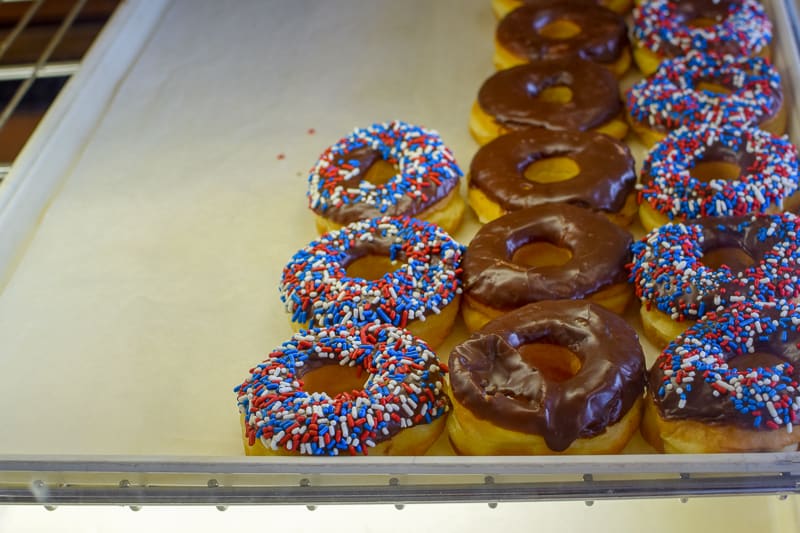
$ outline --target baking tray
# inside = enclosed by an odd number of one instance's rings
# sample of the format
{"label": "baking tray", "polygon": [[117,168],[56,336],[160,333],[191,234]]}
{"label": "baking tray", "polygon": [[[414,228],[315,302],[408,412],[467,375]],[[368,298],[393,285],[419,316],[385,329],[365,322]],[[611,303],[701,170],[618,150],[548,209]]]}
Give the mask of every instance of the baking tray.
{"label": "baking tray", "polygon": [[[326,146],[356,126],[397,118],[438,129],[465,169],[477,147],[467,131],[468,112],[481,83],[491,72],[493,20],[488,0],[394,2],[387,0],[358,4],[347,2],[239,2],[234,10],[217,2],[128,1],[122,5],[77,75],[71,80],[0,188],[0,503],[43,503],[203,504],[488,501],[630,498],[800,492],[800,453],[658,456],[637,436],[623,455],[570,457],[449,457],[445,438],[426,457],[270,458],[243,457],[233,386],[291,331],[277,296],[278,273],[293,252],[316,236],[305,200],[306,172]],[[800,80],[798,57],[786,4],[776,0],[769,5],[776,27],[775,60],[784,77],[794,140],[800,117],[793,103]],[[455,236],[467,243],[479,225],[471,214]],[[446,358],[450,347],[467,334],[460,325],[439,353]],[[633,142],[632,148],[640,161],[643,150]],[[644,341],[650,361],[656,352]]]}

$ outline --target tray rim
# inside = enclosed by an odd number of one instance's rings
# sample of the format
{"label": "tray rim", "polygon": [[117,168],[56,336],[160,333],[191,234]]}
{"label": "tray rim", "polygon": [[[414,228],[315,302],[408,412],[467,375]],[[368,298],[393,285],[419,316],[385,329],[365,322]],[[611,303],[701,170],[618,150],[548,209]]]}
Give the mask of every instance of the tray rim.
{"label": "tray rim", "polygon": [[[269,503],[296,504],[331,503],[329,489],[336,489],[343,503],[363,503],[443,501],[515,501],[655,497],[733,494],[800,494],[800,452],[773,453],[668,455],[461,457],[356,457],[328,458],[165,456],[48,456],[0,453],[0,503],[70,504],[75,503],[133,504],[138,503]],[[81,157],[83,143],[92,134],[141,51],[156,28],[170,0],[128,0],[122,3],[77,73],[66,86],[0,186],[0,292],[11,277],[40,218]],[[797,44],[800,28],[793,0],[775,0],[767,3],[775,27],[777,59],[785,75],[789,104],[798,101],[797,91],[800,86],[800,55]],[[393,479],[411,480],[427,501],[403,491],[380,492],[375,486],[344,479],[351,475],[358,479],[387,478],[391,488]],[[259,483],[246,489],[211,485],[210,474],[235,479],[256,475]],[[433,486],[425,476],[437,477],[453,490],[438,497],[423,488]],[[294,489],[310,476],[327,489],[298,495]],[[613,485],[599,485],[593,480],[596,475],[613,477]],[[800,111],[794,108],[793,133],[800,132]],[[488,484],[488,479],[505,477],[512,481]],[[636,480],[628,477],[650,474],[656,479]],[[128,477],[140,480],[133,491]],[[198,494],[199,487],[211,493]]]}

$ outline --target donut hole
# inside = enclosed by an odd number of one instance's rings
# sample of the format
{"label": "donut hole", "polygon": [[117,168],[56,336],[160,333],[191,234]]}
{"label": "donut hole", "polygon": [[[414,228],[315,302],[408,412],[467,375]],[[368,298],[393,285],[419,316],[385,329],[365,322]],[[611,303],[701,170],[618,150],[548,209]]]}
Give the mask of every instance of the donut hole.
{"label": "donut hole", "polygon": [[573,97],[573,93],[570,87],[565,85],[553,85],[542,89],[534,88],[530,88],[528,93],[537,103],[554,104],[566,104],[572,101]]}
{"label": "donut hole", "polygon": [[536,342],[520,345],[517,349],[523,361],[531,367],[537,369],[547,381],[562,382],[574,377],[580,370],[582,365],[580,358],[572,351],[560,345],[544,342]]}
{"label": "donut hole", "polygon": [[787,361],[772,353],[761,351],[757,351],[753,353],[742,354],[732,357],[727,361],[728,367],[739,370],[754,369],[760,367],[764,368],[778,365]]}
{"label": "donut hole", "polygon": [[542,36],[548,39],[561,40],[570,39],[580,34],[581,30],[580,26],[569,20],[565,19],[557,19],[543,25],[536,30]]}
{"label": "donut hole", "polygon": [[383,159],[378,159],[368,169],[362,180],[372,183],[377,186],[384,185],[393,177],[398,173],[398,169],[394,165]]}
{"label": "donut hole", "polygon": [[377,186],[384,185],[394,176],[399,172],[395,165],[384,159],[380,151],[370,148],[357,148],[341,156],[337,164],[340,165],[346,165],[359,168],[360,172],[343,183],[345,188],[357,188],[360,182],[365,181]]}
{"label": "donut hole", "polygon": [[722,96],[726,96],[732,94],[733,90],[732,89],[713,80],[700,80],[695,86],[696,91],[701,91],[710,92]]}
{"label": "donut hole", "polygon": [[578,175],[581,169],[576,162],[567,157],[558,156],[539,159],[528,165],[524,169],[522,173],[527,180],[537,183],[550,183],[564,181],[571,179]]}
{"label": "donut hole", "polygon": [[372,254],[368,254],[355,259],[345,267],[346,275],[352,278],[361,278],[367,280],[377,280],[383,277],[385,274],[393,272],[406,263],[399,261],[393,261],[387,256]]}
{"label": "donut hole", "polygon": [[302,378],[303,386],[303,390],[310,394],[315,392],[328,394],[331,398],[343,393],[347,393],[363,389],[366,381],[362,368],[359,366],[342,366],[337,364],[331,363],[312,370],[306,373]]}
{"label": "donut hole", "polygon": [[711,18],[706,16],[700,16],[686,21],[686,26],[693,28],[700,28],[698,29],[707,28],[719,24],[720,20],[715,18]]}
{"label": "donut hole", "polygon": [[707,28],[719,24],[728,18],[730,12],[731,4],[738,0],[715,0],[711,2],[675,2],[672,17],[677,23],[682,24],[690,28]]}
{"label": "donut hole", "polygon": [[690,175],[694,178],[703,183],[707,183],[713,180],[723,180],[730,181],[738,179],[741,174],[741,167],[737,164],[726,161],[701,161],[695,163],[694,167],[690,169]]}
{"label": "donut hole", "polygon": [[543,267],[553,267],[562,266],[570,261],[573,256],[571,250],[559,246],[547,241],[531,241],[520,246],[514,249],[511,254],[511,261],[516,264],[521,266],[538,268]]}
{"label": "donut hole", "polygon": [[723,265],[728,267],[733,273],[737,274],[744,271],[755,263],[755,259],[745,251],[739,247],[732,246],[728,247],[719,247],[704,251],[702,259],[703,264],[713,269],[720,269]]}

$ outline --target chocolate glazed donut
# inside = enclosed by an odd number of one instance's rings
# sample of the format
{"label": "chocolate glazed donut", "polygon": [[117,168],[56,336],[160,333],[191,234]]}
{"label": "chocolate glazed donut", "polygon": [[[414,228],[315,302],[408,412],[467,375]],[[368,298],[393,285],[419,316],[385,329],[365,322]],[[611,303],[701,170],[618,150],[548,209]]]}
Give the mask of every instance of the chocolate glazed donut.
{"label": "chocolate glazed donut", "polygon": [[[494,308],[510,310],[540,300],[583,298],[606,286],[626,280],[625,266],[630,260],[631,235],[601,216],[584,209],[565,204],[547,204],[510,213],[482,227],[469,245],[462,262],[464,290],[468,296]],[[524,245],[536,241],[544,241],[570,250],[572,257],[564,265],[535,267],[516,264],[511,260],[513,252]]]}
{"label": "chocolate glazed donut", "polygon": [[[530,129],[499,137],[483,147],[476,154],[471,163],[469,187],[478,189],[506,211],[514,211],[546,203],[563,202],[602,211],[613,212],[620,211],[636,183],[633,158],[627,146],[605,135],[591,132],[563,131],[551,131],[540,129]],[[535,183],[525,179],[524,174],[526,167],[538,160],[552,157],[565,157],[576,163],[580,172],[568,180],[546,183]]]}
{"label": "chocolate glazed donut", "polygon": [[[605,8],[584,2],[542,1],[516,9],[507,15],[499,24],[496,33],[497,43],[514,54],[532,61],[571,58],[579,58],[600,63],[612,63],[618,59],[628,45],[627,29],[623,17]],[[575,36],[567,38],[553,38],[539,32],[542,28],[556,21],[563,21],[576,25],[580,31]]]}
{"label": "chocolate glazed donut", "polygon": [[[599,126],[617,117],[623,109],[616,78],[605,69],[587,61],[573,60],[569,61],[549,61],[519,66],[498,72],[484,82],[479,91],[477,101],[480,108],[497,122],[511,131],[534,127],[556,130],[588,130]],[[534,98],[547,88],[555,86],[567,86],[572,92],[572,100],[566,103],[540,101]]]}
{"label": "chocolate glazed donut", "polygon": [[[531,304],[491,322],[467,341],[455,347],[449,359],[450,379],[453,395],[459,406],[465,408],[477,418],[490,421],[493,425],[518,432],[540,435],[552,451],[565,451],[577,438],[590,438],[605,432],[607,427],[620,421],[643,395],[645,378],[645,361],[636,333],[623,319],[592,303],[579,301],[549,301]],[[582,363],[577,373],[563,381],[550,380],[524,359],[519,347],[533,343],[546,343],[568,348]]]}

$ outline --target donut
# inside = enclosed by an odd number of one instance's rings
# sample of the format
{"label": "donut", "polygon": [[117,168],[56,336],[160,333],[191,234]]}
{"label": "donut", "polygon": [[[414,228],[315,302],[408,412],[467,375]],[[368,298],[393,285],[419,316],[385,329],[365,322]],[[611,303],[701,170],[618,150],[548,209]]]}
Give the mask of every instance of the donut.
{"label": "donut", "polygon": [[[546,2],[551,3],[558,0],[492,0],[492,10],[497,18],[501,19],[515,9],[524,5],[539,5]],[[568,0],[573,3],[583,3],[587,4],[592,3],[603,6],[619,14],[624,14],[630,11],[633,4],[633,0]],[[567,0],[559,0],[563,2]]]}
{"label": "donut", "polygon": [[452,410],[447,422],[448,436],[457,453],[479,455],[570,454],[600,454],[620,452],[639,427],[645,379],[644,356],[635,331],[620,317],[591,302],[581,301],[545,301],[528,305],[492,321],[464,342],[454,348],[449,358]]}
{"label": "donut", "polygon": [[504,133],[534,127],[556,130],[593,130],[622,140],[629,129],[624,118],[617,80],[606,69],[588,61],[574,60],[545,61],[522,65],[497,72],[484,82],[472,107],[470,118],[470,130],[474,138],[482,145]]}
{"label": "donut", "polygon": [[693,50],[737,57],[760,56],[769,57],[772,38],[772,26],[761,3],[757,0],[683,0],[679,2],[672,0],[648,0],[633,10],[632,46],[634,59],[644,76],[652,74],[663,59],[684,55]]}
{"label": "donut", "polygon": [[608,136],[594,132],[556,131],[535,128],[502,135],[480,148],[472,160],[468,177],[468,197],[469,203],[483,224],[510,212],[546,203],[559,202],[570,203],[602,213],[619,225],[628,225],[632,220],[638,207],[634,190],[636,179],[633,158],[627,145]]}
{"label": "donut", "polygon": [[252,369],[243,383],[234,389],[240,411],[246,455],[337,455],[341,454],[422,455],[444,430],[444,423],[450,404],[444,389],[444,375],[446,371],[424,342],[404,330],[387,324],[347,325],[340,324],[327,328],[301,331],[270,353],[267,359]]}
{"label": "donut", "polygon": [[578,58],[595,62],[611,71],[616,77],[621,77],[630,67],[631,59],[625,21],[620,15],[594,3],[556,0],[540,0],[511,11],[500,22],[496,30],[494,62],[497,69],[504,69],[534,61],[549,60],[570,60]]}
{"label": "donut", "polygon": [[742,302],[716,313],[709,313],[668,346],[658,358],[648,374],[648,392],[641,434],[657,449],[672,453],[708,453],[774,451],[795,451],[800,441],[800,431],[793,431],[800,417],[800,398],[798,394],[798,380],[800,376],[800,311],[795,304]]}
{"label": "donut", "polygon": [[[724,126],[685,126],[672,132],[649,152],[642,166],[639,194],[639,218],[646,232],[670,221],[690,220],[710,216],[737,216],[756,213],[790,211],[797,201],[798,175],[797,148],[785,138],[776,136],[755,127]],[[725,176],[732,165],[738,177]],[[703,174],[703,165],[708,172]]]}
{"label": "donut", "polygon": [[567,204],[544,204],[509,213],[483,226],[476,234],[465,253],[462,265],[464,292],[462,315],[469,330],[476,331],[492,319],[532,302],[561,299],[589,299],[621,314],[632,297],[632,292],[626,281],[632,238],[630,234],[601,215]]}
{"label": "donut", "polygon": [[[382,217],[356,222],[322,236],[296,253],[283,270],[279,289],[280,295],[294,327],[325,327],[340,323],[364,324],[377,321],[405,328],[435,348],[448,335],[458,311],[461,297],[460,268],[463,247],[436,225],[407,217]],[[349,273],[356,266],[358,274]]]}
{"label": "donut", "polygon": [[646,146],[651,146],[662,140],[668,132],[684,125],[718,125],[728,123],[738,125],[751,124],[777,135],[783,134],[786,128],[787,114],[784,104],[780,75],[768,60],[759,57],[753,58],[708,55],[697,52],[691,52],[685,56],[663,61],[655,73],[632,87],[627,93],[627,106],[631,126]]}
{"label": "donut", "polygon": [[766,301],[800,296],[797,274],[800,255],[796,242],[800,226],[800,218],[790,213],[777,215],[757,215],[746,217],[709,217],[685,223],[668,224],[653,231],[632,246],[633,259],[631,263],[629,280],[633,283],[635,293],[642,303],[641,312],[644,333],[658,348],[664,347],[705,314],[748,299]]}
{"label": "donut", "polygon": [[325,150],[309,173],[308,203],[316,218],[317,231],[321,234],[359,220],[384,216],[412,216],[438,224],[450,233],[460,225],[465,205],[459,194],[459,183],[462,173],[451,152],[445,145],[437,132],[399,121],[394,121],[357,130]]}

